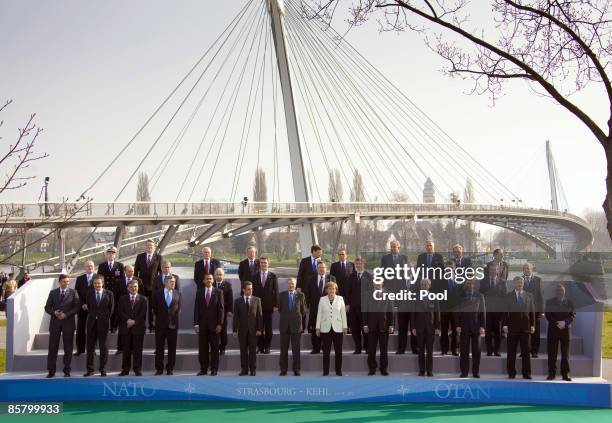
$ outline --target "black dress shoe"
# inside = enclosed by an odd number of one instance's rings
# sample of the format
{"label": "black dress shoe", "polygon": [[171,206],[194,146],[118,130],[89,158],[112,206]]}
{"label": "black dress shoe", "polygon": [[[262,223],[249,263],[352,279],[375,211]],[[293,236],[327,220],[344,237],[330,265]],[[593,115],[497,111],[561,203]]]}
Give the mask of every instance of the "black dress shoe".
{"label": "black dress shoe", "polygon": [[433,373],[431,372],[427,372],[427,376],[429,377],[433,377]]}
{"label": "black dress shoe", "polygon": [[173,370],[167,370],[166,373],[166,375],[173,375]]}
{"label": "black dress shoe", "polygon": [[135,371],[134,374],[135,372],[135,376],[142,376],[142,372],[140,371]]}
{"label": "black dress shoe", "polygon": [[352,352],[354,353],[352,354],[357,355],[362,353],[362,351],[360,350],[356,350]]}
{"label": "black dress shoe", "polygon": [[87,371],[84,375],[83,373],[83,377],[89,377],[94,375],[94,372],[92,371]]}
{"label": "black dress shoe", "polygon": [[368,375],[369,376],[375,375],[375,370],[369,370]]}
{"label": "black dress shoe", "polygon": [[561,378],[565,381],[571,382],[572,381],[571,377],[567,376],[569,375],[565,375]]}
{"label": "black dress shoe", "polygon": [[[244,376],[248,375],[248,371],[244,370],[242,370],[239,374],[239,376]],[[201,372],[199,373],[206,374],[202,372]]]}
{"label": "black dress shoe", "polygon": [[294,376],[301,376],[301,374],[299,370],[295,370],[297,371],[294,371]]}
{"label": "black dress shoe", "polygon": [[397,350],[395,354],[400,355],[406,354],[405,353],[405,351],[401,350]]}
{"label": "black dress shoe", "polygon": [[418,374],[418,376],[425,376],[425,372],[420,371]]}
{"label": "black dress shoe", "polygon": [[463,378],[467,378],[468,376],[468,374],[467,373],[463,373],[458,377]]}
{"label": "black dress shoe", "polygon": [[480,375],[478,374],[473,374],[473,378],[480,378]]}
{"label": "black dress shoe", "polygon": [[270,348],[266,348],[265,350],[264,348],[264,354],[270,354]]}
{"label": "black dress shoe", "polygon": [[216,369],[212,370],[211,369],[210,375],[213,376],[217,376],[217,374],[218,374]]}
{"label": "black dress shoe", "polygon": [[382,368],[380,371],[381,375],[386,376],[390,375],[389,374],[387,370],[385,369],[383,370]]}
{"label": "black dress shoe", "polygon": [[100,376],[102,377],[106,377],[107,375],[106,371],[105,370],[101,370],[100,372]]}
{"label": "black dress shoe", "polygon": [[538,353],[532,353],[532,358],[538,358]]}
{"label": "black dress shoe", "polygon": [[47,378],[53,378],[55,376],[55,372],[53,371],[49,371],[46,377]]}
{"label": "black dress shoe", "polygon": [[64,377],[71,377],[71,372],[69,371],[64,371]]}
{"label": "black dress shoe", "polygon": [[126,370],[122,371],[117,375],[120,376],[125,376],[129,375],[129,371],[124,371]]}
{"label": "black dress shoe", "polygon": [[443,356],[444,356],[448,354],[448,352],[441,352],[440,355]]}
{"label": "black dress shoe", "polygon": [[551,374],[549,374],[546,379],[547,380],[553,380],[555,379],[555,375]]}
{"label": "black dress shoe", "polygon": [[328,376],[329,374],[329,372],[323,372],[323,376]]}
{"label": "black dress shoe", "polygon": [[255,370],[251,370],[249,374],[251,376],[256,376],[256,372]]}
{"label": "black dress shoe", "polygon": [[309,353],[312,354],[319,354],[320,352],[321,351],[313,350]]}
{"label": "black dress shoe", "polygon": [[511,379],[515,379],[515,375],[509,375],[508,378]]}
{"label": "black dress shoe", "polygon": [[343,376],[343,373],[341,371],[337,371],[336,374],[336,376]]}
{"label": "black dress shoe", "polygon": [[497,357],[501,357],[501,353],[497,352],[496,352],[493,354]]}
{"label": "black dress shoe", "polygon": [[117,350],[115,353],[115,355],[119,355],[122,354],[122,350]]}
{"label": "black dress shoe", "polygon": [[489,352],[488,351],[486,355],[488,356],[492,356],[493,354]]}
{"label": "black dress shoe", "polygon": [[74,356],[78,356],[84,353],[82,352],[77,352],[72,355]]}
{"label": "black dress shoe", "polygon": [[[202,376],[207,375],[207,371],[206,370],[202,370],[197,373],[198,376]],[[241,376],[246,374],[246,371],[244,371],[240,373],[240,377]]]}
{"label": "black dress shoe", "polygon": [[287,375],[287,371],[281,371],[280,374],[280,376],[285,376]]}
{"label": "black dress shoe", "polygon": [[459,356],[459,353],[455,352],[452,352],[452,355],[455,356]]}
{"label": "black dress shoe", "polygon": [[418,355],[418,350],[412,350],[412,354],[417,355]]}
{"label": "black dress shoe", "polygon": [[158,370],[153,374],[156,376],[163,375],[163,371],[162,370]]}
{"label": "black dress shoe", "polygon": [[530,380],[533,378],[529,375],[523,375],[523,379],[527,379]]}
{"label": "black dress shoe", "polygon": [[219,352],[220,355],[224,355],[225,353],[225,349],[220,349]]}

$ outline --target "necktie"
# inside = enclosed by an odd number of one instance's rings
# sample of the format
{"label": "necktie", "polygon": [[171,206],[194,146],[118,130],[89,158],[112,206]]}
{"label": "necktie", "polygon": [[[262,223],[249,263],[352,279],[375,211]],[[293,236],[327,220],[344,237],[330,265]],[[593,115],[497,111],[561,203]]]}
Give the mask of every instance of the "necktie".
{"label": "necktie", "polygon": [[431,267],[432,261],[432,256],[433,255],[429,254],[427,256],[427,267]]}
{"label": "necktie", "polygon": [[132,294],[131,299],[131,305],[133,309],[135,302],[135,298]]}
{"label": "necktie", "polygon": [[518,292],[518,300],[519,304],[522,304],[523,302],[523,297],[522,292]]}
{"label": "necktie", "polygon": [[112,270],[113,264],[112,262],[108,262],[108,265],[109,271]]}
{"label": "necktie", "polygon": [[150,267],[151,265],[151,256],[149,255],[147,255],[147,267]]}
{"label": "necktie", "polygon": [[87,284],[89,288],[91,285],[91,275],[87,275]]}
{"label": "necktie", "polygon": [[64,299],[65,295],[65,291],[63,290],[61,290],[60,295],[60,301],[61,303]]}
{"label": "necktie", "polygon": [[341,269],[344,271],[346,269],[345,264],[344,262],[341,262]]}
{"label": "necktie", "polygon": [[170,307],[171,302],[172,300],[171,295],[169,291],[166,291],[165,300],[168,307]]}
{"label": "necktie", "polygon": [[205,260],[204,265],[204,274],[208,274],[209,273],[209,269],[208,260]]}
{"label": "necktie", "polygon": [[450,290],[452,290],[454,286],[454,282],[453,279],[449,279],[448,282],[449,291]]}
{"label": "necktie", "polygon": [[249,260],[249,268],[251,273],[253,272],[254,268],[253,260]]}
{"label": "necktie", "polygon": [[461,265],[461,258],[458,258],[457,261],[456,267],[460,267]]}
{"label": "necktie", "polygon": [[317,269],[316,261],[315,259],[312,259],[312,268],[315,273]]}
{"label": "necktie", "polygon": [[524,285],[525,283],[525,288],[528,288],[530,283],[530,277],[526,276],[525,275]]}
{"label": "necktie", "polygon": [[289,309],[292,310],[293,306],[293,292],[290,292],[289,295]]}
{"label": "necktie", "polygon": [[246,302],[247,308],[250,308],[250,302],[249,297],[246,297]]}
{"label": "necktie", "polygon": [[358,278],[359,282],[361,282],[362,274],[360,271],[358,274]]}
{"label": "necktie", "polygon": [[261,282],[263,287],[265,288],[266,281],[267,277],[267,273],[265,272],[261,274]]}
{"label": "necktie", "polygon": [[98,290],[96,293],[96,301],[98,305],[100,302],[100,294]]}
{"label": "necktie", "polygon": [[207,287],[205,296],[206,302],[207,306],[208,305],[210,301],[210,288],[209,290]]}
{"label": "necktie", "polygon": [[324,283],[323,277],[321,275],[319,282],[318,288],[321,295],[322,295],[323,291],[323,287]]}

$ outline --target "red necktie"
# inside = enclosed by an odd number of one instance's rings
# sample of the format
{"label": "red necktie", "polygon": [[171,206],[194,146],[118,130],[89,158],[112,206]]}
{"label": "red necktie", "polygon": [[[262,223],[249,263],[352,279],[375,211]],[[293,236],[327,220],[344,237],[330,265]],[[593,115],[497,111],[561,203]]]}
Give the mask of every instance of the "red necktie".
{"label": "red necktie", "polygon": [[134,307],[135,302],[135,298],[133,295],[131,298],[131,306]]}
{"label": "red necktie", "polygon": [[208,260],[205,260],[204,265],[204,274],[208,274],[209,272]]}
{"label": "red necktie", "polygon": [[206,289],[205,300],[206,300],[206,304],[208,305],[210,301],[210,290],[208,289]]}

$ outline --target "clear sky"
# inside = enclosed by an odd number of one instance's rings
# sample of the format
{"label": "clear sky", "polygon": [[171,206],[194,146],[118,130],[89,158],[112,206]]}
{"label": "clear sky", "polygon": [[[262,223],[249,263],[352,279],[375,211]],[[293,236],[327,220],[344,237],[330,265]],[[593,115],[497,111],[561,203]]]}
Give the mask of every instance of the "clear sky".
{"label": "clear sky", "polygon": [[[67,195],[72,200],[104,168],[119,147],[124,145],[165,96],[232,19],[244,3],[240,1],[184,0],[173,2],[156,0],[108,1],[57,0],[0,0],[0,99],[14,99],[14,103],[2,117],[5,122],[1,132],[5,142],[10,141],[30,113],[37,112],[37,122],[45,129],[37,149],[50,153],[50,158],[32,165],[29,173],[38,177],[19,193],[8,193],[3,200],[37,201],[44,176],[51,176],[50,194],[53,200]],[[545,140],[550,139],[571,211],[580,213],[586,208],[599,209],[604,196],[605,162],[602,148],[576,119],[550,99],[536,95],[522,82],[507,83],[504,97],[492,108],[489,98],[465,95],[471,84],[458,78],[451,79],[441,73],[442,61],[424,46],[420,35],[412,33],[379,33],[375,22],[350,32],[346,38],[413,101],[458,142],[529,204],[544,207],[549,201],[544,146]],[[133,153],[131,159],[112,171],[92,193],[96,200],[112,200],[143,154]],[[595,87],[576,95],[576,100],[600,122],[605,118],[605,101]],[[179,178],[170,176],[153,193],[153,200],[173,200]],[[230,186],[221,180],[208,198],[223,199]],[[158,156],[148,161],[146,170],[150,172],[157,166]],[[178,159],[169,166],[176,169],[187,166],[184,159]],[[283,179],[281,197],[286,198],[291,189]],[[129,186],[125,199],[135,198],[135,186]],[[234,169],[222,169],[228,181]]]}

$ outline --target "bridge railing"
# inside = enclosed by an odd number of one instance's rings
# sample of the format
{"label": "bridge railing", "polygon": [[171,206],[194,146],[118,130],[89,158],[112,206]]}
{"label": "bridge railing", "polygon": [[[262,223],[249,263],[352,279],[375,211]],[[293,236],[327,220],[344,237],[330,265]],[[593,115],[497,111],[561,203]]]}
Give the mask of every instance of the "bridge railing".
{"label": "bridge railing", "polygon": [[520,211],[530,210],[531,212],[548,216],[573,216],[564,212],[545,209],[530,208],[518,205],[454,204],[378,203],[347,203],[339,202],[317,203],[275,203],[257,202],[239,203],[205,202],[92,202],[85,203],[75,202],[29,202],[25,203],[0,203],[0,216],[12,218],[38,218],[61,219],[72,217],[103,216],[170,216],[193,215],[246,215],[269,214],[334,214],[345,213],[349,214],[362,213],[412,213],[416,214],[436,212],[448,213],[473,212]]}

